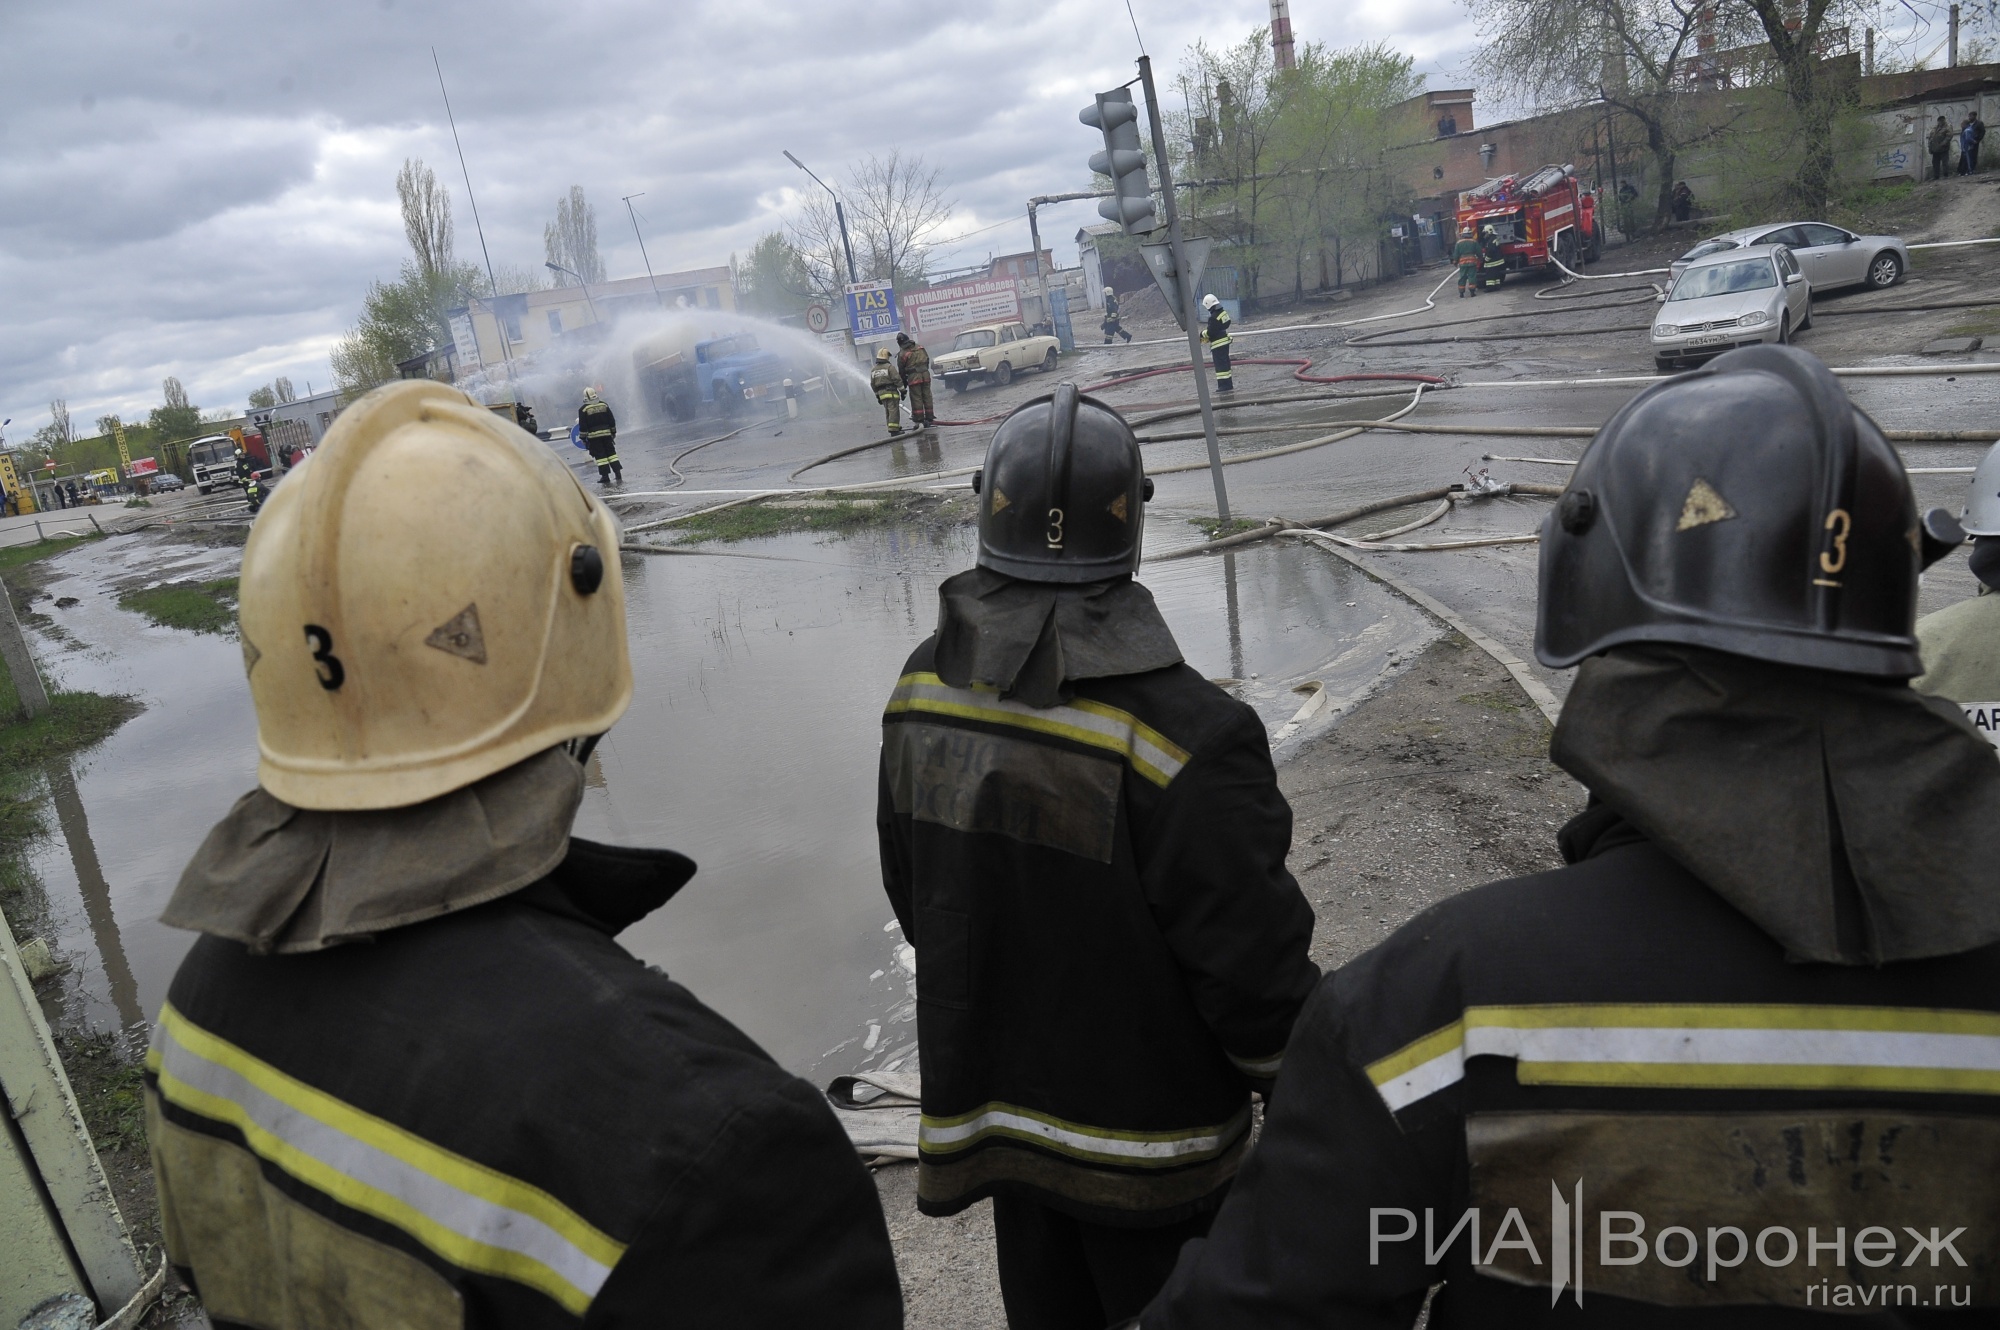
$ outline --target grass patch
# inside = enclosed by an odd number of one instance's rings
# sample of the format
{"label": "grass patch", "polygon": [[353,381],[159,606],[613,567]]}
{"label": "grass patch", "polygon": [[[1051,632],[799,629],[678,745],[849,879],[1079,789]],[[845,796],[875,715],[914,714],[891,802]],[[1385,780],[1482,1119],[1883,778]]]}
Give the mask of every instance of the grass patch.
{"label": "grass patch", "polygon": [[95,535],[51,539],[33,543],[0,548],[0,574],[39,560],[57,555],[100,538]]}
{"label": "grass patch", "polygon": [[1187,518],[1190,525],[1194,526],[1203,532],[1207,538],[1212,540],[1263,528],[1267,524],[1262,521],[1240,518],[1232,518],[1226,523],[1217,518]]}
{"label": "grass patch", "polygon": [[238,579],[233,577],[204,582],[177,582],[125,593],[118,599],[121,608],[144,614],[156,624],[198,632],[225,634],[234,631]]}
{"label": "grass patch", "polygon": [[1457,700],[1462,703],[1505,714],[1516,714],[1524,708],[1502,691],[1462,694]]}
{"label": "grass patch", "polygon": [[1988,336],[2000,334],[2000,310],[1992,313],[1976,314],[1969,317],[1965,320],[1946,329],[1946,336]]}
{"label": "grass patch", "polygon": [[75,1033],[58,1036],[59,1050],[88,1131],[100,1152],[129,1149],[144,1149],[146,1143],[143,1096],[143,1064],[112,1035]]}
{"label": "grass patch", "polygon": [[[54,758],[63,757],[102,741],[141,709],[131,697],[87,693],[56,693],[51,698],[51,709],[31,720],[16,719],[0,726],[0,780]],[[0,714],[18,715],[18,705],[10,678],[0,701]],[[4,815],[0,815],[0,845],[6,840]]]}

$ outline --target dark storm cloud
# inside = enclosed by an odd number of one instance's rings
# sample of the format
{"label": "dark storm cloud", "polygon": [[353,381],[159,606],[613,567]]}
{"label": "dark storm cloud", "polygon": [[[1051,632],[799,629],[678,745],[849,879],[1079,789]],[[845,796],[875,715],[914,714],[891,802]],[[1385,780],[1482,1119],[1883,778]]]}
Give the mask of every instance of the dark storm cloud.
{"label": "dark storm cloud", "polygon": [[[941,234],[959,238],[953,261],[1026,246],[1025,198],[1084,187],[1092,136],[1074,118],[1092,91],[1132,77],[1133,39],[1122,0],[1058,0],[1035,6],[944,6],[929,0],[608,1],[560,6],[516,0],[389,0],[280,6],[241,0],[149,4],[130,1],[10,9],[7,76],[0,97],[0,410],[16,439],[46,420],[46,400],[64,395],[80,420],[116,409],[131,419],[159,401],[159,378],[177,374],[202,406],[240,406],[246,390],[280,373],[327,387],[326,350],[355,317],[369,281],[393,278],[406,253],[392,182],[406,156],[424,159],[452,192],[460,257],[480,262],[480,245],[439,98],[432,47],[443,64],[494,264],[533,271],[558,196],[580,184],[597,207],[601,250],[614,277],[641,271],[621,195],[635,192],[656,268],[707,266],[748,248],[815,185],[779,155],[787,147],[836,184],[851,162],[898,147],[940,167],[957,212]],[[1419,0],[1417,7],[1293,0],[1294,27],[1336,45],[1410,30],[1431,44],[1464,24],[1451,0]],[[1232,43],[1266,20],[1263,0],[1134,0],[1163,77],[1192,39]],[[1094,214],[1087,203],[1049,212],[1043,240],[1061,247]]]}

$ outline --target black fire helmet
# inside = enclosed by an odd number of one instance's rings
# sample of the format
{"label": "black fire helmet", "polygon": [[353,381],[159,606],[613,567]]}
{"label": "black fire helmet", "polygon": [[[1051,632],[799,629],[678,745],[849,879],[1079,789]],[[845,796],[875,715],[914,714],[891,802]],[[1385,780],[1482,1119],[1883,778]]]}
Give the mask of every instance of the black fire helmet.
{"label": "black fire helmet", "polygon": [[1073,383],[1063,382],[1049,395],[1032,399],[1009,414],[992,436],[983,468],[972,479],[978,497],[979,566],[1020,579],[1051,583],[1083,583],[1132,574],[1140,564],[1144,502],[1153,495],[1153,482],[1144,476],[1139,444],[1131,428],[1114,408],[1080,393]]}
{"label": "black fire helmet", "polygon": [[1536,655],[1548,667],[1564,668],[1619,644],[1650,641],[1689,644],[1780,664],[1904,680],[1923,671],[1914,632],[1919,572],[1963,541],[1963,532],[1942,508],[1919,519],[1904,465],[1873,420],[1852,404],[1837,379],[1816,357],[1790,346],[1762,345],[1736,350],[1643,392],[1621,409],[1594,438],[1542,530]]}

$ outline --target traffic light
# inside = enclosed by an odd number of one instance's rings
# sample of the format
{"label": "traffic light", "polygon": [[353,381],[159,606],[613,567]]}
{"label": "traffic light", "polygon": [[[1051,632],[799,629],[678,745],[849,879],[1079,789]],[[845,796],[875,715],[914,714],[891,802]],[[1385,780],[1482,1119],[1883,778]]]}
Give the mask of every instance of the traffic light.
{"label": "traffic light", "polygon": [[1114,197],[1098,202],[1099,214],[1120,224],[1127,235],[1143,235],[1159,227],[1137,125],[1138,112],[1127,87],[1098,95],[1094,104],[1078,114],[1082,124],[1101,130],[1106,148],[1089,159],[1091,171],[1112,177]]}

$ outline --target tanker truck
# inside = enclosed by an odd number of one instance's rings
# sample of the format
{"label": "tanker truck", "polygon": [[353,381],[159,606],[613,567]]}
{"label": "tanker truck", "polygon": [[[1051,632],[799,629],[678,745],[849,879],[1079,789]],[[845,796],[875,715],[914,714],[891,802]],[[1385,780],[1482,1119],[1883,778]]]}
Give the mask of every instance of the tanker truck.
{"label": "tanker truck", "polygon": [[673,421],[691,420],[708,414],[731,416],[760,400],[782,398],[789,368],[783,357],[762,349],[754,332],[743,330],[705,338],[686,330],[674,330],[644,341],[634,350],[634,369],[639,384],[648,401]]}

